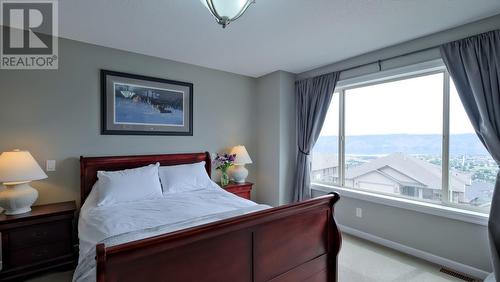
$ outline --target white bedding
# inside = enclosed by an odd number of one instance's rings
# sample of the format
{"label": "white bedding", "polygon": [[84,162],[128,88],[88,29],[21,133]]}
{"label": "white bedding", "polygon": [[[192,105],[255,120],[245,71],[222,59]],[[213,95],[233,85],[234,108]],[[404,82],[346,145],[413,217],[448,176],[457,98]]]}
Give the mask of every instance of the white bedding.
{"label": "white bedding", "polygon": [[218,214],[256,206],[257,204],[229,193],[212,182],[212,186],[205,189],[182,193],[165,194],[163,198],[116,204],[111,206],[98,207],[96,195],[93,189],[81,209],[78,226],[80,244],[79,261],[80,263],[90,250],[94,250],[97,243],[116,235],[164,225],[173,225],[188,220],[195,221],[200,218],[200,224],[206,223],[206,220],[201,220],[212,214]]}

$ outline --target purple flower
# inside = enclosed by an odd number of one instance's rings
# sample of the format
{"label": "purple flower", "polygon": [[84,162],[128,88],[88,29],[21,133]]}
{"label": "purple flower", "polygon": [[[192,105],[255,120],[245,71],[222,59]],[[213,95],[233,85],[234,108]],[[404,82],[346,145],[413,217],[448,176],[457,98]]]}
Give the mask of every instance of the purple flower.
{"label": "purple flower", "polygon": [[228,168],[232,166],[235,160],[236,156],[236,154],[232,154],[230,155],[226,153],[223,155],[219,155],[218,153],[214,160],[214,164],[217,165],[216,169],[224,171],[227,171]]}

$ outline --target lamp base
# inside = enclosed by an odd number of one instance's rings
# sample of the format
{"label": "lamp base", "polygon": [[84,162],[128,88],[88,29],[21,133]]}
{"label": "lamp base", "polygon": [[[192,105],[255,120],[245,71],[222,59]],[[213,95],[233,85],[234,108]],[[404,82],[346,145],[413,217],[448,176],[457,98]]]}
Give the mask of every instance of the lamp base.
{"label": "lamp base", "polygon": [[0,191],[0,207],[5,208],[5,215],[14,215],[19,214],[26,213],[31,211],[31,207],[38,197],[38,191],[30,186],[28,183],[10,184],[5,183],[6,189]]}
{"label": "lamp base", "polygon": [[248,171],[245,167],[245,165],[234,165],[231,171],[231,175],[234,182],[239,183],[244,183],[246,180],[247,175],[248,177]]}

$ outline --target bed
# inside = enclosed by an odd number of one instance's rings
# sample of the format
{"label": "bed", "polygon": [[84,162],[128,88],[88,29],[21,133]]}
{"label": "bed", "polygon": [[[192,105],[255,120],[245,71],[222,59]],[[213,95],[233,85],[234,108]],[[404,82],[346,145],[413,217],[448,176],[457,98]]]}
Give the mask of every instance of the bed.
{"label": "bed", "polygon": [[141,156],[96,157],[81,158],[81,204],[79,226],[80,248],[79,262],[73,281],[231,281],[337,281],[337,256],[340,248],[341,238],[333,217],[334,205],[340,198],[336,193],[298,203],[273,208],[240,198],[217,187],[168,196],[163,198],[128,204],[126,209],[113,207],[101,209],[95,207],[92,188],[97,180],[97,171],[114,171],[139,167],[158,162],[162,166],[167,166],[205,162],[206,173],[211,174],[211,162],[209,153],[194,153]]}

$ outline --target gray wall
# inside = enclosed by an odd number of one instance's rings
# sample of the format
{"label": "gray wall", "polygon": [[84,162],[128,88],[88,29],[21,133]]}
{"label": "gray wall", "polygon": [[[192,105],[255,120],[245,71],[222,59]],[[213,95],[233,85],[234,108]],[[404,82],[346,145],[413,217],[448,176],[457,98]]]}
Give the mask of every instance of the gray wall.
{"label": "gray wall", "polygon": [[257,201],[275,206],[279,204],[279,165],[280,147],[279,140],[280,130],[279,115],[280,89],[278,71],[257,79],[257,98],[258,105],[256,109],[256,115],[255,120],[258,125],[257,132],[258,137],[257,146],[257,157],[259,161],[257,172],[259,188],[256,194]]}
{"label": "gray wall", "polygon": [[280,174],[279,192],[280,198],[280,204],[284,204],[292,202],[297,150],[296,141],[296,117],[295,94],[295,90],[294,86],[296,75],[286,72],[280,72],[280,156],[280,160],[279,164]]}
{"label": "gray wall", "polygon": [[[255,163],[247,167],[250,171],[249,180],[256,180],[256,169],[259,163],[256,153],[256,126],[255,122],[256,94],[256,79],[157,58],[97,46],[69,40],[60,39],[60,52],[59,70],[28,71],[0,70],[0,152],[17,148],[29,150],[44,168],[46,159],[57,159],[57,171],[48,173],[49,179],[34,182],[33,186],[39,190],[40,194],[37,204],[79,199],[79,156],[119,155],[128,154],[147,154],[208,151],[217,152],[238,144],[245,145]],[[139,136],[100,136],[100,102],[99,69],[106,69],[189,82],[194,83],[194,137]]]}
{"label": "gray wall", "polygon": [[[335,208],[335,216],[337,223],[413,248],[477,268],[484,271],[491,271],[487,234],[487,227],[479,225],[413,211],[347,197],[343,196]],[[363,208],[363,218],[356,217],[355,208]],[[314,196],[324,195],[322,191],[313,191]]]}
{"label": "gray wall", "polygon": [[[338,222],[343,225],[395,242],[486,271],[491,271],[488,247],[487,228],[483,226],[403,209],[351,198],[343,197],[336,207],[336,217]],[[340,70],[361,64],[378,60],[434,46],[451,41],[500,28],[500,14],[487,19],[397,45],[299,74],[298,79],[312,76],[327,72]],[[439,51],[435,49],[421,53],[384,62],[383,70],[440,58]],[[373,65],[342,73],[341,78],[344,79],[378,71],[377,65]],[[355,217],[355,209],[358,207],[363,209],[363,219]],[[323,193],[315,191],[315,196]]]}
{"label": "gray wall", "polygon": [[287,72],[277,71],[259,78],[257,82],[258,104],[257,110],[258,138],[257,146],[259,163],[258,170],[258,182],[259,186],[256,199],[260,202],[269,204],[275,206],[287,203],[291,201],[292,194],[293,172],[295,161],[296,151],[295,140],[295,104],[294,87],[295,75]]}
{"label": "gray wall", "polygon": [[[331,64],[298,74],[296,79],[301,79],[335,71],[339,71],[360,65],[382,60],[433,47],[449,42],[470,36],[500,28],[500,15],[496,15],[479,21],[436,33],[423,37],[386,48],[378,50]],[[411,55],[388,60],[382,62],[382,69],[384,70],[436,59],[441,58],[438,48]],[[340,79],[344,79],[353,77],[378,71],[378,64],[371,65],[341,73]]]}

